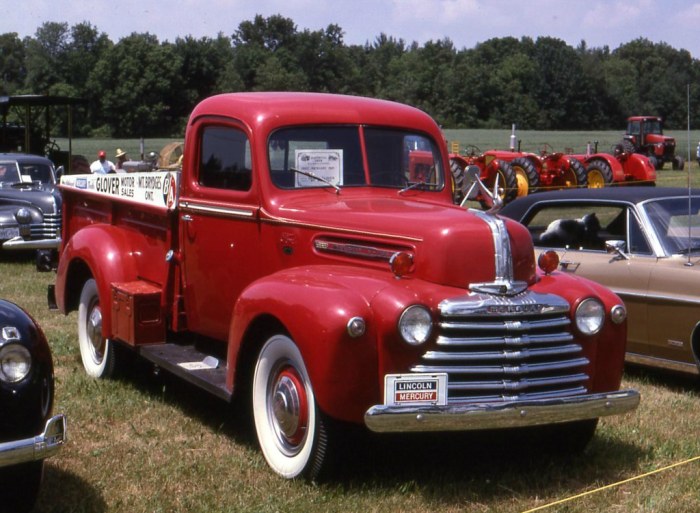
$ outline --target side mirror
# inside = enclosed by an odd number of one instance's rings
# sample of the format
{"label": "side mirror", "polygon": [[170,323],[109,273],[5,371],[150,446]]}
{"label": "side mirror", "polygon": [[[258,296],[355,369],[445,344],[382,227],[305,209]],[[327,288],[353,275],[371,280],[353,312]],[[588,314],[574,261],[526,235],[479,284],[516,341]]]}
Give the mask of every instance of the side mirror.
{"label": "side mirror", "polygon": [[624,240],[609,240],[605,242],[605,246],[607,254],[613,254],[615,259],[629,259],[629,256],[625,252],[626,248],[626,244]]}
{"label": "side mirror", "polygon": [[55,169],[55,170],[56,179],[59,183],[61,178],[64,174],[65,172],[65,169],[63,165],[62,165]]}
{"label": "side mirror", "polygon": [[465,175],[465,188],[468,189],[462,202],[462,207],[469,200],[473,200],[478,198],[480,194],[491,207],[486,213],[496,214],[504,204],[498,193],[499,182],[497,174],[493,190],[494,191],[490,191],[480,178],[481,171],[478,166],[471,165],[466,168]]}

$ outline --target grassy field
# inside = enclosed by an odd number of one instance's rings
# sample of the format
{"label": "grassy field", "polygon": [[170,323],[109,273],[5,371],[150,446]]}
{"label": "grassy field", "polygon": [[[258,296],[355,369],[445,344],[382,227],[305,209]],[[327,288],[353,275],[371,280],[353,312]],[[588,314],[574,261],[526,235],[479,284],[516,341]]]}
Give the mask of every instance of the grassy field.
{"label": "grassy field", "polygon": [[[359,438],[335,479],[319,484],[284,481],[271,473],[256,446],[247,418],[238,418],[229,406],[163,374],[155,376],[146,364],[136,364],[125,377],[112,381],[94,381],[86,376],[81,365],[76,336],[76,315],[63,316],[46,308],[46,288],[55,275],[34,272],[32,256],[2,257],[0,261],[0,296],[23,305],[39,321],[50,339],[55,361],[57,385],[56,411],[68,414],[70,441],[62,454],[47,461],[45,479],[37,512],[328,512],[525,512],[676,464],[680,465],[537,511],[576,512],[603,511],[610,512],[687,513],[700,511],[700,445],[700,385],[696,379],[628,368],[622,386],[639,389],[643,400],[637,411],[624,417],[602,419],[596,436],[583,455],[569,457],[544,454],[526,438],[512,435],[443,437]],[[76,142],[75,152],[124,147],[130,152],[133,141]],[[685,185],[687,174],[662,170],[658,185]]]}

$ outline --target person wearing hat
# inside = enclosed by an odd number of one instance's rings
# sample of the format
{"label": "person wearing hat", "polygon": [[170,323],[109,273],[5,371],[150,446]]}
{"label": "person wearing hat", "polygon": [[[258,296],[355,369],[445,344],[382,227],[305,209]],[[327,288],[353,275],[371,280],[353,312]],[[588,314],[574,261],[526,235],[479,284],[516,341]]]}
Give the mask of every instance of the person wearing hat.
{"label": "person wearing hat", "polygon": [[90,166],[91,173],[96,173],[103,174],[112,173],[116,172],[116,168],[112,162],[106,159],[106,154],[104,150],[100,150],[98,153],[98,159],[93,162]]}
{"label": "person wearing hat", "polygon": [[123,164],[128,158],[127,153],[123,150],[119,148],[116,151],[115,159],[116,158],[117,159],[116,168],[116,169],[120,170],[123,169]]}

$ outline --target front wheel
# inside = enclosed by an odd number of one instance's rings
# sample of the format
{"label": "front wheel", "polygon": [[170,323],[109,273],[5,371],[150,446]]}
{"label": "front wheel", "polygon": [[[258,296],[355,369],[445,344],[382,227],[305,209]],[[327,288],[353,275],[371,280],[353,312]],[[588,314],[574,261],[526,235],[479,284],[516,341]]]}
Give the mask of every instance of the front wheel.
{"label": "front wheel", "polygon": [[254,423],[259,444],[267,463],[277,473],[286,478],[303,477],[310,480],[316,479],[326,472],[329,465],[328,445],[329,441],[328,424],[316,405],[314,393],[302,356],[294,342],[285,335],[277,334],[267,340],[260,351],[255,365],[252,390],[252,400]]}
{"label": "front wheel", "polygon": [[113,342],[102,335],[102,310],[95,280],[90,279],[85,282],[81,293],[78,314],[78,336],[81,356],[84,368],[88,375],[101,379],[112,377],[115,373],[116,361]]}
{"label": "front wheel", "polygon": [[586,168],[588,188],[602,188],[613,183],[613,175],[612,170],[609,164],[603,160],[592,160]]}

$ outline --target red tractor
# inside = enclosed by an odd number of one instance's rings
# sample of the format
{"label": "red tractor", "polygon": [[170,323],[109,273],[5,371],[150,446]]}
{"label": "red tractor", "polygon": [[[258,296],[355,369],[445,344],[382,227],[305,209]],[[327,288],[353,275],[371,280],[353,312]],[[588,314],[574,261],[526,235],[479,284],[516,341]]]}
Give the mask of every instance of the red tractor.
{"label": "red tractor", "polygon": [[518,151],[498,150],[489,150],[486,155],[509,162],[515,173],[517,185],[517,196],[523,196],[535,191],[575,187],[587,187],[587,174],[584,165],[576,159],[561,152],[554,152],[549,144],[544,144],[538,154]]}
{"label": "red tractor", "polygon": [[[475,145],[467,146],[465,153],[450,153],[450,163],[454,184],[454,198],[456,203],[461,203],[467,188],[465,183],[466,169],[469,165],[479,167],[480,180],[492,191],[498,180],[497,190],[499,195],[505,204],[518,196],[518,185],[515,172],[511,165],[507,161],[493,157],[490,152],[482,153]],[[479,200],[483,205],[486,200],[480,198]]]}
{"label": "red tractor", "polygon": [[618,185],[629,184],[654,186],[656,179],[656,169],[652,159],[642,154],[624,151],[621,145],[616,145],[612,154],[606,153],[598,153],[596,141],[593,151],[588,150],[586,154],[571,155],[586,166],[588,188],[599,188],[614,184]]}
{"label": "red tractor", "polygon": [[652,162],[657,170],[662,169],[665,162],[671,162],[673,170],[684,170],[685,161],[681,155],[675,155],[676,142],[674,138],[663,135],[663,122],[660,117],[652,116],[633,116],[628,119],[627,130],[619,145],[623,153],[639,153],[647,156]]}

